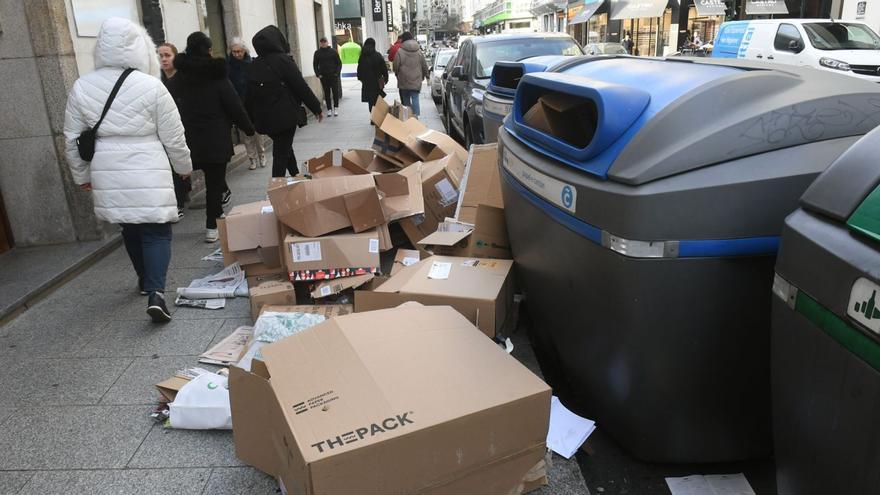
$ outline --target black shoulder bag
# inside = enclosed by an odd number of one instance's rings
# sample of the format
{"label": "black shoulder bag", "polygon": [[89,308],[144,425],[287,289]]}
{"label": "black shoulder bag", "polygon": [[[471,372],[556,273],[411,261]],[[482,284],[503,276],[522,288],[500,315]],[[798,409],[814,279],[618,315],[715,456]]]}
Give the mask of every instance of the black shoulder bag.
{"label": "black shoulder bag", "polygon": [[308,121],[307,112],[303,106],[293,94],[291,88],[289,88],[283,79],[267,60],[266,65],[273,74],[278,77],[280,86],[286,91],[289,97],[293,99],[292,103],[293,103],[295,115],[294,114],[296,126],[300,128],[307,126]]}
{"label": "black shoulder bag", "polygon": [[89,162],[93,159],[95,151],[96,135],[99,128],[111,105],[123,83],[130,73],[136,69],[128,68],[120,75],[112,90],[104,107],[101,116],[95,125],[91,128],[81,133],[76,142],[80,156],[84,161]]}

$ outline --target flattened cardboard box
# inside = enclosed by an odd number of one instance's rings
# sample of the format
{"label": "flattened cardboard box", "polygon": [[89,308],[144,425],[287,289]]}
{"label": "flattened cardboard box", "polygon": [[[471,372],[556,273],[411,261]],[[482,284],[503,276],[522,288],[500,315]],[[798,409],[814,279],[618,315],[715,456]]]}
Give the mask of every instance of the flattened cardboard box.
{"label": "flattened cardboard box", "polygon": [[230,397],[236,453],[243,461],[281,479],[289,493],[305,494],[410,493],[467,493],[495,495],[516,494],[525,476],[544,456],[550,409],[550,389],[544,382],[482,335],[466,319],[449,307],[409,307],[342,316],[262,348],[264,362],[255,361],[252,373],[233,367],[230,374]]}
{"label": "flattened cardboard box", "polygon": [[380,241],[376,230],[370,232],[356,233],[343,233],[314,238],[297,236],[292,234],[286,237],[284,243],[284,251],[285,265],[293,281],[331,279],[369,273],[378,273],[380,265]]}
{"label": "flattened cardboard box", "polygon": [[467,223],[476,223],[476,206],[484,205],[500,209],[504,209],[500,178],[500,171],[498,163],[497,143],[483,145],[474,145],[471,149],[465,168],[464,175],[461,185],[462,194],[456,210],[454,218]]}
{"label": "flattened cardboard box", "polygon": [[[449,305],[456,309],[489,337],[494,337],[503,326],[513,305],[512,260],[473,259],[443,256],[432,256],[403,269],[380,286],[371,291],[355,290],[355,311],[360,312],[395,307],[407,301],[414,301],[427,305]],[[445,271],[445,278],[433,278],[438,268]]]}
{"label": "flattened cardboard box", "polygon": [[276,273],[283,268],[283,261],[279,247],[258,248],[258,249],[240,252],[231,251],[228,244],[228,234],[225,219],[218,219],[217,222],[218,227],[221,251],[224,258],[224,265],[228,266],[236,262],[240,264],[248,276],[259,276]]}
{"label": "flattened cardboard box", "polygon": [[355,232],[361,232],[385,223],[385,219],[374,178],[369,174],[306,180],[290,178],[285,181],[274,181],[270,183],[268,194],[276,215],[286,225],[306,236],[316,237],[351,226]]}
{"label": "flattened cardboard box", "polygon": [[310,293],[313,299],[318,299],[338,294],[348,289],[352,289],[360,287],[369,282],[375,277],[371,274],[360,275],[330,280],[316,284]]}
{"label": "flattened cardboard box", "polygon": [[255,321],[260,312],[260,308],[265,305],[296,305],[296,295],[294,285],[288,281],[278,281],[270,280],[254,286],[249,287],[249,294],[252,317]]}
{"label": "flattened cardboard box", "polygon": [[[472,230],[462,231],[444,229],[451,222],[445,222],[439,226],[439,230],[418,242],[419,246],[434,254],[465,257],[512,259],[506,226],[504,210],[484,205],[480,205],[474,208],[474,224]],[[468,225],[453,222],[452,225]]]}

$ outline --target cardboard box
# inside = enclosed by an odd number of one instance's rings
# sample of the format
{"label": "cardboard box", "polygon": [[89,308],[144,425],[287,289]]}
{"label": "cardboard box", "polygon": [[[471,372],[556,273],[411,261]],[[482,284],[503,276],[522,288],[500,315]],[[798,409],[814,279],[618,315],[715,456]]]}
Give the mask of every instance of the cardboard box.
{"label": "cardboard box", "polygon": [[260,312],[260,308],[265,305],[295,305],[297,301],[294,285],[288,281],[283,281],[269,280],[255,286],[249,286],[249,293],[252,317],[255,321]]}
{"label": "cardboard box", "polygon": [[274,213],[274,208],[267,200],[233,207],[225,219],[218,219],[218,226],[221,250],[226,267],[237,261],[249,275],[260,275],[275,272],[282,266],[279,237],[280,225]]}
{"label": "cardboard box", "polygon": [[402,249],[398,249],[394,259],[390,274],[393,276],[405,267],[411,266],[417,263],[421,260],[421,254],[419,250]]}
{"label": "cardboard box", "polygon": [[389,173],[397,171],[400,167],[377,154],[374,150],[352,149],[342,154],[342,159],[358,167],[371,173]]}
{"label": "cardboard box", "polygon": [[577,148],[584,148],[590,143],[596,130],[597,110],[594,102],[584,99],[580,99],[559,93],[547,93],[538,98],[537,102],[523,115],[524,122],[533,128],[553,137],[560,139]]}
{"label": "cardboard box", "polygon": [[315,299],[318,299],[338,294],[348,289],[352,289],[360,287],[369,282],[374,278],[374,274],[360,275],[335,279],[326,281],[316,284],[311,292],[311,296]]}
{"label": "cardboard box", "polygon": [[[456,309],[488,336],[493,337],[502,328],[513,305],[512,260],[483,259],[479,260],[455,257],[432,256],[416,264],[402,269],[387,281],[372,291],[355,290],[354,311],[359,312],[394,307],[408,301],[415,301],[427,305],[449,305]],[[436,273],[439,267],[441,273]]]}
{"label": "cardboard box", "polygon": [[[257,286],[266,282],[273,281],[278,282],[289,281],[289,275],[282,263],[282,265],[274,272],[256,275],[246,277],[247,283],[249,288]],[[279,253],[280,255],[280,248]]]}
{"label": "cardboard box", "polygon": [[290,234],[286,237],[284,243],[285,265],[292,281],[323,280],[379,272],[380,265],[378,233],[374,230],[370,232],[336,234],[320,237],[302,237]]}
{"label": "cardboard box", "polygon": [[384,252],[389,250],[393,248],[393,243],[390,232],[389,225],[386,223],[377,227],[377,233],[379,240],[379,248],[380,252]]}
{"label": "cardboard box", "polygon": [[326,305],[302,305],[284,306],[266,305],[261,308],[260,313],[269,312],[295,312],[315,314],[320,314],[324,316],[328,319],[353,313],[353,306],[340,304],[328,304]]}
{"label": "cardboard box", "polygon": [[351,226],[355,232],[363,232],[386,222],[373,176],[369,174],[307,180],[288,178],[285,182],[277,181],[271,182],[268,194],[276,215],[286,225],[303,235],[314,237],[322,235]]}
{"label": "cardboard box", "polygon": [[261,349],[265,361],[255,361],[251,372],[232,367],[229,382],[236,455],[247,463],[281,480],[289,493],[316,494],[399,493],[509,495],[516,492],[529,472],[544,456],[550,409],[550,389],[543,381],[481,334],[462,316],[448,307],[404,307],[339,317]]}
{"label": "cardboard box", "polygon": [[438,226],[438,231],[422,239],[418,244],[429,252],[436,254],[465,257],[508,259],[512,259],[506,226],[504,210],[484,205],[479,205],[470,211],[474,211],[474,224],[466,224],[459,222],[445,222]]}
{"label": "cardboard box", "polygon": [[454,216],[459,196],[459,186],[464,174],[464,162],[458,160],[455,155],[450,155],[441,159],[423,163],[421,176],[422,188],[422,195],[424,199],[424,215],[412,217],[402,220],[401,224],[411,243],[415,246],[421,239],[437,230],[438,226],[445,218]]}
{"label": "cardboard box", "polygon": [[465,168],[464,175],[461,185],[462,194],[454,215],[455,219],[468,223],[476,223],[476,209],[480,204],[504,210],[504,206],[501,187],[500,170],[498,162],[497,143],[483,145],[475,145],[471,148]]}

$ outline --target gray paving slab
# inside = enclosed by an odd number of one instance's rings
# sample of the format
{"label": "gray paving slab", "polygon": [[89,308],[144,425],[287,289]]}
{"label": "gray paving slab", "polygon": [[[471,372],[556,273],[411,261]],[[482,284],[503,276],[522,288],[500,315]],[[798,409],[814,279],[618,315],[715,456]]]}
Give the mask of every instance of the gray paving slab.
{"label": "gray paving slab", "polygon": [[245,465],[235,456],[232,432],[228,430],[224,431],[217,430],[203,431],[167,429],[157,424],[150,432],[127,467],[134,468],[193,467],[232,467]]}
{"label": "gray paving slab", "polygon": [[65,495],[74,493],[96,495],[114,495],[118,494],[135,495],[153,495],[157,493],[165,493],[178,495],[197,495],[202,493],[211,474],[211,469],[132,469],[130,470],[86,470],[64,471],[43,471],[35,473],[19,493],[23,495]]}
{"label": "gray paving slab", "polygon": [[44,357],[69,357],[100,333],[106,323],[98,321],[66,320],[57,316],[31,317],[25,318],[26,314],[0,330],[0,356],[9,357],[19,356],[31,358]]}
{"label": "gray paving slab", "polygon": [[205,488],[204,495],[237,495],[241,494],[258,495],[274,495],[278,493],[278,483],[274,478],[251,467],[241,467],[239,468],[214,468],[210,478]]}
{"label": "gray paving slab", "polygon": [[66,358],[62,359],[19,359],[7,360],[0,376],[0,390],[5,391],[0,397],[0,405],[7,406],[47,405],[58,406],[85,405],[96,404],[116,380],[131,363],[132,358],[109,358],[87,359]]}
{"label": "gray paving slab", "polygon": [[[252,318],[248,317],[246,318],[235,318],[227,319],[224,324],[218,332],[209,347],[211,347],[219,343],[223,339],[229,335],[239,327],[242,326],[253,326]],[[251,315],[249,311],[247,315]]]}
{"label": "gray paving slab", "polygon": [[33,472],[21,471],[0,471],[0,493],[5,494],[18,494],[22,488],[31,478],[34,474]]}
{"label": "gray paving slab", "polygon": [[116,381],[99,402],[106,405],[132,405],[136,404],[151,405],[156,403],[160,396],[154,385],[173,376],[176,371],[190,367],[197,366],[212,370],[218,369],[218,367],[197,362],[198,356],[174,356],[170,357],[146,357],[136,358],[128,368]]}
{"label": "gray paving slab", "polygon": [[15,412],[16,408],[6,406],[8,407],[0,407],[0,426]]}
{"label": "gray paving slab", "polygon": [[0,470],[33,470],[122,468],[135,452],[154,424],[143,406],[68,406],[64,407],[34,407],[18,409],[0,428]]}
{"label": "gray paving slab", "polygon": [[110,322],[90,341],[75,354],[82,356],[127,356],[136,357],[157,355],[162,356],[188,356],[200,354],[206,350],[224,321],[218,311],[200,310],[206,312],[210,312],[214,319],[179,319],[175,316],[173,320],[166,324],[157,325],[147,320],[119,320]]}

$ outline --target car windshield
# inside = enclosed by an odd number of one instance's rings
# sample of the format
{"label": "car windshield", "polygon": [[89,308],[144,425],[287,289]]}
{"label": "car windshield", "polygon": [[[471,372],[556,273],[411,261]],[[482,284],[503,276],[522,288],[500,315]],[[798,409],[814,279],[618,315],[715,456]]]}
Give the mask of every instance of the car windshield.
{"label": "car windshield", "polygon": [[436,56],[435,65],[438,68],[444,68],[455,53],[454,51],[447,51],[443,52],[439,52]]}
{"label": "car windshield", "polygon": [[875,50],[880,49],[880,37],[868,27],[862,24],[831,22],[805,23],[803,26],[812,45],[816,48],[822,50]]}
{"label": "car windshield", "polygon": [[525,58],[544,55],[583,55],[582,51],[572,38],[527,38],[483,43],[476,45],[477,66],[473,77],[480,78],[489,78],[495,64],[499,61],[517,61]]}

